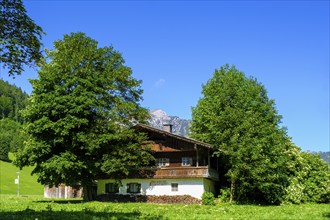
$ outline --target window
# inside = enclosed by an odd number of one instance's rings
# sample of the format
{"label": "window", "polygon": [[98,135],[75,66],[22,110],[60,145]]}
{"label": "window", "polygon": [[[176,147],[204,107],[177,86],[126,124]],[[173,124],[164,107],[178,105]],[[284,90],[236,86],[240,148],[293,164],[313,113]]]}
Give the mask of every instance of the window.
{"label": "window", "polygon": [[118,184],[114,183],[106,183],[105,186],[105,193],[117,193],[119,192],[119,188]]}
{"label": "window", "polygon": [[182,157],[182,166],[191,166],[192,164],[192,158],[190,157]]}
{"label": "window", "polygon": [[140,193],[141,191],[141,184],[137,183],[128,183],[127,186],[127,193]]}
{"label": "window", "polygon": [[171,183],[171,191],[178,191],[178,183]]}
{"label": "window", "polygon": [[157,158],[156,161],[157,166],[169,166],[169,158]]}

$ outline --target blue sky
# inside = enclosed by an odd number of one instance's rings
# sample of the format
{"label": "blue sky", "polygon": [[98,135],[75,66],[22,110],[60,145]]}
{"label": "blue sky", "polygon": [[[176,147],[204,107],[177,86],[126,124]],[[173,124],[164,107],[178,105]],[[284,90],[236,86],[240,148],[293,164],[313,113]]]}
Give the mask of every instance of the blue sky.
{"label": "blue sky", "polygon": [[[24,1],[29,16],[48,33],[43,39],[44,47],[49,49],[53,48],[53,41],[63,38],[64,34],[81,31],[99,42],[100,46],[112,46],[123,54],[127,66],[132,68],[134,77],[143,81],[144,96],[143,106],[151,110],[162,109],[170,115],[175,115],[187,119],[191,119],[191,107],[195,106],[201,96],[201,85],[211,78],[215,69],[227,63],[235,66],[249,76],[255,77],[266,87],[269,97],[275,101],[278,112],[283,116],[283,126],[288,127],[288,133],[294,142],[304,150],[329,151],[329,1],[162,1],[32,1]],[[8,78],[5,70],[1,68],[0,77],[20,87],[30,94],[32,89],[27,78],[37,78],[37,70],[29,69],[16,79]]]}

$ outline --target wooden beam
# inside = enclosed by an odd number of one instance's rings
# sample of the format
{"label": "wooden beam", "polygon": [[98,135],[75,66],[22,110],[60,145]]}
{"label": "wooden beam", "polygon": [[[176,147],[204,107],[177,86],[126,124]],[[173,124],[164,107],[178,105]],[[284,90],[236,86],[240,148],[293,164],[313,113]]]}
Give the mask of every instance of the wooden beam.
{"label": "wooden beam", "polygon": [[208,147],[208,168],[210,168],[210,149]]}
{"label": "wooden beam", "polygon": [[194,147],[196,150],[196,167],[200,166],[199,165],[199,156],[197,144],[195,142]]}

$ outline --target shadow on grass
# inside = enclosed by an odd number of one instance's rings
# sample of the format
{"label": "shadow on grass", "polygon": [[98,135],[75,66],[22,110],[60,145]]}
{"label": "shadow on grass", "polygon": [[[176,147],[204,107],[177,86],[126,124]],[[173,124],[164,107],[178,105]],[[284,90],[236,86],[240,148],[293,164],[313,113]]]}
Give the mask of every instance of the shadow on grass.
{"label": "shadow on grass", "polygon": [[50,203],[65,204],[78,204],[86,202],[80,199],[59,199],[57,200],[43,200],[33,201],[36,203]]}
{"label": "shadow on grass", "polygon": [[85,209],[82,211],[57,211],[47,210],[37,211],[29,209],[25,209],[27,210],[12,212],[0,212],[0,219],[3,220],[37,220],[35,219],[42,220],[67,220],[65,219],[72,220],[104,220],[108,219],[115,220],[120,220],[143,219],[150,220],[154,219],[161,220],[166,220],[160,215],[156,215],[144,214],[138,211],[128,212],[119,212],[121,213],[113,212],[97,212],[89,209]]}
{"label": "shadow on grass", "polygon": [[329,218],[330,220],[330,212],[327,212],[323,214],[323,217]]}

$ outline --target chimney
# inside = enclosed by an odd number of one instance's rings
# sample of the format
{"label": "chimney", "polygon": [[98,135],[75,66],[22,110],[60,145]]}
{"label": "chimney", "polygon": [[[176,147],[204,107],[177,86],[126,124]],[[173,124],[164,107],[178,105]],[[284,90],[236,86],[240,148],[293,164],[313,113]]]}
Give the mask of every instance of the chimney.
{"label": "chimney", "polygon": [[174,125],[170,124],[163,124],[163,131],[165,131],[171,133],[172,133],[172,126]]}

